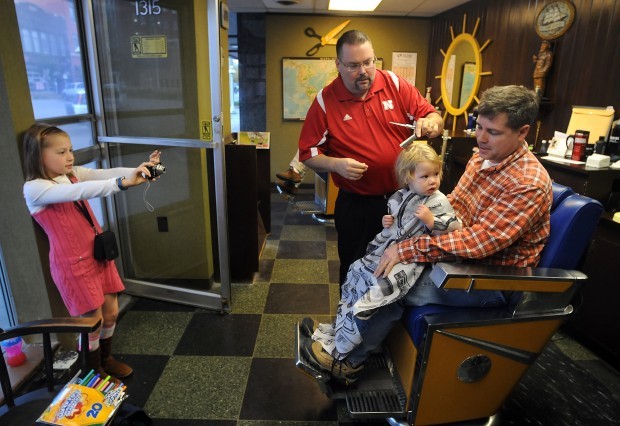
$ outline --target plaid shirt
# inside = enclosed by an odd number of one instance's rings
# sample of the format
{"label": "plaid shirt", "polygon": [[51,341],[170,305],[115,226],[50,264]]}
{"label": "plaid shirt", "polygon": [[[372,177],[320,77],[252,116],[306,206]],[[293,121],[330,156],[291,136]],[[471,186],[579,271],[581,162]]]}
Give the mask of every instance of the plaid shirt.
{"label": "plaid shirt", "polygon": [[528,151],[525,144],[497,165],[481,170],[483,160],[476,152],[470,160],[463,175],[454,190],[448,197],[463,225],[463,229],[437,236],[423,235],[398,243],[398,252],[401,262],[434,262],[461,259],[479,259],[480,263],[519,266],[536,266],[540,259],[540,254],[548,238],[550,227],[550,209],[552,201],[551,181],[547,172],[534,155]]}

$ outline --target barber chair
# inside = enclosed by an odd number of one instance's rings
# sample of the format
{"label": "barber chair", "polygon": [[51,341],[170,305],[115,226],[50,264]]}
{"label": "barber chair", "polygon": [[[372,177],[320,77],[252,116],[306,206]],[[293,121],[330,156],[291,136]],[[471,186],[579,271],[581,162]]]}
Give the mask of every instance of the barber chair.
{"label": "barber chair", "polygon": [[[32,425],[43,412],[64,385],[55,383],[53,373],[53,360],[54,356],[51,335],[55,333],[80,333],[81,348],[80,355],[82,372],[86,367],[88,344],[88,334],[98,329],[101,323],[101,319],[95,318],[59,318],[55,319],[40,320],[18,325],[12,328],[5,330],[0,329],[0,342],[17,337],[36,335],[42,336],[43,361],[45,370],[46,388],[35,390],[19,397],[15,397],[11,380],[13,370],[8,370],[5,358],[0,355],[0,384],[4,397],[3,404],[0,408],[0,425]],[[34,354],[34,350],[27,355],[31,363],[30,354]],[[38,343],[30,346],[38,347]]]}
{"label": "barber chair", "polygon": [[483,424],[497,424],[501,406],[530,366],[534,363],[548,341],[573,310],[570,301],[587,276],[577,270],[588,246],[603,209],[598,201],[574,193],[571,189],[554,183],[551,219],[551,234],[543,252],[539,266],[535,268],[520,268],[470,264],[436,263],[431,276],[438,286],[445,289],[482,290],[498,290],[512,292],[508,306],[497,308],[467,308],[432,305],[407,309],[401,321],[394,328],[381,351],[371,355],[356,382],[348,385],[333,380],[310,362],[301,345],[308,337],[307,325],[298,324],[296,331],[296,366],[316,381],[323,392],[333,399],[345,399],[351,417],[384,418],[392,425],[429,425],[480,420]]}

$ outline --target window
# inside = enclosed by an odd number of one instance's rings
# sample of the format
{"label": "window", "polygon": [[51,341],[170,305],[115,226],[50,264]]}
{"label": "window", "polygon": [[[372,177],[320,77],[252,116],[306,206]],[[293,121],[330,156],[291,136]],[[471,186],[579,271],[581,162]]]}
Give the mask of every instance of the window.
{"label": "window", "polygon": [[[77,0],[14,0],[34,115],[36,120],[58,126],[69,134],[76,154],[76,164],[83,163],[88,167],[98,167],[100,152],[97,147],[94,129],[94,117],[91,110],[90,88],[86,66],[84,38],[78,22],[80,9]],[[15,324],[16,315],[8,281],[4,269],[2,251],[0,247],[0,327],[7,327]],[[98,199],[90,203],[100,224],[106,226],[105,201]]]}
{"label": "window", "polygon": [[13,300],[11,295],[9,286],[7,285],[6,272],[4,266],[4,260],[0,249],[0,328],[5,329],[13,326],[16,324],[15,311],[13,304]]}
{"label": "window", "polygon": [[15,0],[17,14],[35,118],[39,121],[47,121],[51,118],[62,118],[85,115],[90,113],[88,89],[85,85],[86,77],[81,36],[76,18],[76,7],[75,0]]}

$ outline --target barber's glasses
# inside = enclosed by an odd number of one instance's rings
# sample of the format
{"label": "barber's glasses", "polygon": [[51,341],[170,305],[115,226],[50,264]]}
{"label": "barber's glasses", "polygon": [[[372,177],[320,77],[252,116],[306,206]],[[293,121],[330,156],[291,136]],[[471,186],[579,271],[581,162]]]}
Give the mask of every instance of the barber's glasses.
{"label": "barber's glasses", "polygon": [[351,73],[355,73],[360,71],[362,67],[367,70],[375,68],[376,64],[375,65],[377,58],[375,57],[371,59],[369,59],[361,63],[345,63],[339,58],[340,61],[343,66]]}

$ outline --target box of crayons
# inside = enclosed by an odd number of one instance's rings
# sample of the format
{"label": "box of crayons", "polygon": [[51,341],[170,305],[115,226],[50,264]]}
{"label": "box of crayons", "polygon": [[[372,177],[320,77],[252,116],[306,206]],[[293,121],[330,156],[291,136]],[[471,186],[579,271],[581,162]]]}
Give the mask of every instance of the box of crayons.
{"label": "box of crayons", "polygon": [[108,424],[114,416],[119,406],[127,396],[125,392],[126,388],[122,383],[112,383],[109,376],[102,378],[92,370],[81,380],[78,373],[58,394],[37,421],[38,424],[73,426],[103,426]]}

